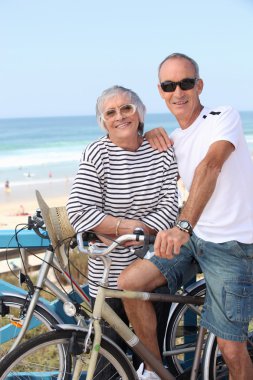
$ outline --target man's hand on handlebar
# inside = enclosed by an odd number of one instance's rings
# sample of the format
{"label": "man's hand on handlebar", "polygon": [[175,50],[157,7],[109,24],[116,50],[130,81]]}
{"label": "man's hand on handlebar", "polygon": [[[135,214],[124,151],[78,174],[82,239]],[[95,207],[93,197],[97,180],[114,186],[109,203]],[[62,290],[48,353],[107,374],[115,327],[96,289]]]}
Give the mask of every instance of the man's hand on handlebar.
{"label": "man's hand on handlebar", "polygon": [[174,227],[171,229],[167,230],[158,232],[154,245],[155,255],[163,258],[172,259],[176,254],[177,256],[180,252],[180,247],[185,244],[189,240],[190,236],[189,236],[188,232],[181,231],[178,227]]}

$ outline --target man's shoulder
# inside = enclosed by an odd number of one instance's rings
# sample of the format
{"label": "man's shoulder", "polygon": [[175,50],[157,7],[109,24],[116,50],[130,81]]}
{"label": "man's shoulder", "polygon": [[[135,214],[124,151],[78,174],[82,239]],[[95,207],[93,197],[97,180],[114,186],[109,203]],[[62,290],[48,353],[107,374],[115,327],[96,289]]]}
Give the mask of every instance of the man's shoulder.
{"label": "man's shoulder", "polygon": [[232,115],[233,116],[238,115],[239,113],[237,110],[230,105],[221,105],[223,106],[218,106],[210,108],[211,107],[205,107],[203,111],[203,116],[202,114],[203,119],[211,119],[213,120],[218,119],[221,117]]}

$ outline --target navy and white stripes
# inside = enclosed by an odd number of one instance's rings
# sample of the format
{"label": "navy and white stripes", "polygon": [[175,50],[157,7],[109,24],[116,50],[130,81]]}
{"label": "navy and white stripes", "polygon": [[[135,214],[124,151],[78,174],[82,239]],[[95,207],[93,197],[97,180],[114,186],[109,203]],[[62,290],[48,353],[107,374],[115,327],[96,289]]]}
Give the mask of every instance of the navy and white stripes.
{"label": "navy and white stripes", "polygon": [[[67,206],[68,213],[71,223],[77,232],[81,231],[90,230],[100,224],[104,218],[108,215],[130,219],[137,219],[143,221],[146,225],[159,231],[173,226],[178,212],[177,180],[178,174],[173,148],[169,148],[166,152],[160,153],[154,150],[145,139],[139,149],[134,152],[125,150],[113,144],[106,136],[86,147],[82,157],[77,175],[75,179]],[[118,248],[111,255],[113,259],[109,281],[109,287],[117,288],[117,279],[121,271],[137,258],[130,252],[129,248]],[[93,297],[96,293],[96,286],[92,283],[100,281],[103,271],[103,264],[98,260],[89,260],[89,269],[90,291]]]}

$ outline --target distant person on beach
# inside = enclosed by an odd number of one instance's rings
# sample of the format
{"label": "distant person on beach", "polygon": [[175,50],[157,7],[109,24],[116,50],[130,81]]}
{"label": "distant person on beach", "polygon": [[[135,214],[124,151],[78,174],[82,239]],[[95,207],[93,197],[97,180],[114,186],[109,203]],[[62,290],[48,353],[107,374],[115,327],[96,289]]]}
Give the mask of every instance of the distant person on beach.
{"label": "distant person on beach", "polygon": [[26,213],[23,205],[20,205],[18,212],[15,214],[18,216],[23,216],[28,215],[27,211]]}
{"label": "distant person on beach", "polygon": [[6,180],[5,182],[4,189],[6,193],[9,193],[11,191],[10,186],[9,180]]}
{"label": "distant person on beach", "polygon": [[[249,323],[253,316],[253,166],[244,136],[239,113],[230,106],[221,106],[210,109],[201,104],[199,97],[203,89],[203,81],[200,77],[197,62],[183,54],[175,53],[164,59],[159,67],[159,80],[158,89],[169,110],[177,119],[179,126],[171,135],[181,177],[189,195],[175,226],[164,231],[158,232],[155,243],[155,255],[149,260],[137,261],[122,272],[119,278],[119,287],[127,290],[152,291],[156,286],[168,284],[169,289],[173,294],[181,285],[185,276],[196,269],[193,258],[199,263],[205,277],[207,291],[202,315],[201,324],[217,336],[218,344],[229,370],[231,380],[244,380],[253,379],[253,368],[246,342]],[[149,326],[156,326],[156,317],[151,303],[126,299],[124,303],[128,317],[140,339],[147,345],[157,358],[161,360],[154,332]],[[170,142],[163,128],[159,128],[147,134],[152,145],[162,150],[170,146]],[[157,379],[154,374],[144,378]],[[146,369],[152,370],[146,363]]]}
{"label": "distant person on beach", "polygon": [[[101,241],[101,247],[106,247],[116,238],[121,235],[133,232],[135,228],[142,227],[145,233],[154,235],[158,231],[173,227],[178,213],[178,205],[177,184],[178,172],[174,154],[174,150],[171,146],[162,153],[154,149],[143,136],[144,125],[145,107],[138,95],[131,90],[117,85],[104,91],[97,101],[96,108],[96,114],[98,123],[106,133],[105,136],[87,146],[82,156],[78,172],[75,178],[67,206],[68,215],[71,223],[77,232],[91,230],[96,233]],[[111,253],[112,263],[109,278],[109,288],[117,288],[117,280],[122,270],[137,259],[131,249],[135,242],[129,246],[118,247]],[[103,268],[103,261],[89,259],[89,287],[93,303],[97,293],[97,284],[102,280]],[[128,322],[121,300],[108,298],[108,302],[126,323]],[[116,333],[108,327],[104,326],[102,330],[126,351],[126,347]],[[139,273],[142,277],[142,268]],[[168,306],[164,305],[168,311]]]}

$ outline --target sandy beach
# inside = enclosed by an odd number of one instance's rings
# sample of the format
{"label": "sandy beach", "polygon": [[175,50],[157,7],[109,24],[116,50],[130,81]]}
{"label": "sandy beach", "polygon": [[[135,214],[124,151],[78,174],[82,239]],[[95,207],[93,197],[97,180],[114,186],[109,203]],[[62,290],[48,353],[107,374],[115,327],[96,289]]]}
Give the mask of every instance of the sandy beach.
{"label": "sandy beach", "polygon": [[11,186],[7,191],[3,185],[0,191],[0,229],[3,230],[14,229],[19,224],[26,223],[27,221],[28,215],[33,215],[38,207],[38,206],[35,194],[35,190],[39,190],[43,197],[50,207],[59,206],[64,206],[66,203],[71,189],[72,183],[71,179],[52,179],[41,182],[33,182],[21,185]]}

